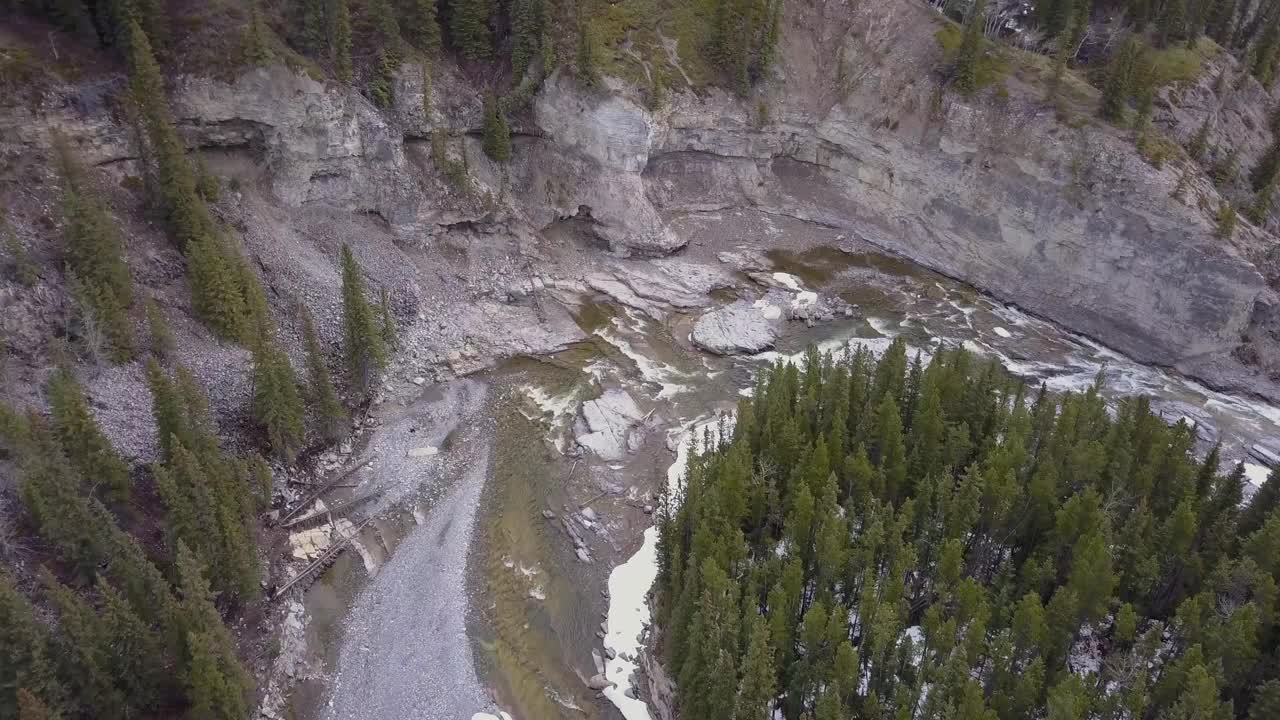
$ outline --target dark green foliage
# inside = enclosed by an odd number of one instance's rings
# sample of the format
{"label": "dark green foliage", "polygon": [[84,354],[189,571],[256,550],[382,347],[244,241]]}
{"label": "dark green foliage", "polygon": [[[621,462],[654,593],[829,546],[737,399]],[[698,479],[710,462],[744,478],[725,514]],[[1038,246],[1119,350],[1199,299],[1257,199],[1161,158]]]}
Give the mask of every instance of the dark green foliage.
{"label": "dark green foliage", "polygon": [[1252,189],[1257,192],[1273,181],[1280,172],[1280,137],[1276,138],[1250,171],[1249,178]]}
{"label": "dark green foliage", "polygon": [[1192,137],[1187,147],[1188,153],[1192,160],[1198,162],[1202,160],[1208,147],[1209,134],[1211,129],[1209,116],[1207,116]]}
{"label": "dark green foliage", "polygon": [[510,131],[505,114],[495,96],[491,93],[485,100],[484,113],[483,150],[488,157],[497,162],[505,162],[510,159],[512,150],[511,145]]}
{"label": "dark green foliage", "polygon": [[1273,470],[1242,512],[1239,521],[1238,528],[1241,536],[1248,536],[1262,527],[1268,517],[1280,504],[1280,470]]}
{"label": "dark green foliage", "polygon": [[513,72],[517,78],[522,77],[532,61],[538,54],[546,23],[546,13],[545,0],[513,0],[510,13],[512,38],[511,60]]}
{"label": "dark green foliage", "polygon": [[390,108],[394,103],[394,91],[398,62],[394,54],[384,50],[380,50],[369,85],[369,94],[375,105],[384,108]]}
{"label": "dark green foliage", "polygon": [[0,568],[0,720],[20,720],[19,694],[26,692],[26,706],[43,705],[46,709],[59,707],[64,699],[64,691],[57,678],[53,659],[50,654],[50,638],[47,630],[37,619],[30,603],[17,589],[7,571]]}
{"label": "dark green foliage", "polygon": [[1238,170],[1238,149],[1233,147],[1230,151],[1221,155],[1211,170],[1211,178],[1216,188],[1223,188],[1234,183],[1237,178]]}
{"label": "dark green foliage", "polygon": [[212,602],[212,596],[199,559],[182,543],[177,546],[176,563],[180,601],[178,612],[183,641],[183,670],[182,677],[190,704],[188,716],[200,720],[243,720],[249,713],[249,694],[253,686],[251,679],[237,659],[232,639]]}
{"label": "dark green foliage", "polygon": [[985,50],[985,43],[983,29],[986,13],[986,0],[976,0],[973,5],[965,21],[961,43],[952,72],[952,82],[955,88],[963,93],[973,93],[977,88],[978,83],[977,74],[978,64]]}
{"label": "dark green foliage", "polygon": [[401,0],[401,15],[404,19],[400,26],[405,38],[412,46],[429,55],[434,55],[440,51],[442,40],[441,30],[437,17],[437,7],[436,0]]}
{"label": "dark green foliage", "polygon": [[197,177],[174,127],[173,120],[164,95],[162,76],[143,30],[134,22],[130,34],[130,83],[132,99],[139,112],[146,130],[148,149],[156,165],[158,200],[172,236],[187,257],[189,278],[196,312],[215,332],[225,339],[238,340],[245,338],[248,322],[242,277],[237,273],[237,257],[213,219],[197,188]]}
{"label": "dark green foliage", "polygon": [[64,137],[56,136],[55,143],[62,183],[62,210],[66,224],[64,233],[67,243],[67,258],[69,267],[81,283],[82,300],[106,331],[111,343],[114,358],[121,362],[131,359],[133,346],[132,331],[126,314],[133,301],[133,290],[130,272],[124,258],[122,234],[117,223],[86,181],[84,168],[74,156]]}
{"label": "dark green foliage", "polygon": [[1233,205],[1228,201],[1223,200],[1220,206],[1216,218],[1215,237],[1221,240],[1229,240],[1233,235],[1238,219],[1237,211]]}
{"label": "dark green foliage", "polygon": [[[708,433],[688,462],[678,505],[666,494],[658,511],[659,539],[655,608],[668,667],[678,674],[676,701],[683,719],[766,720],[775,710],[788,720],[916,718],[1087,720],[1106,718],[1232,720],[1276,693],[1264,685],[1275,678],[1276,620],[1276,575],[1280,573],[1280,516],[1272,489],[1259,501],[1257,529],[1244,538],[1236,521],[1243,471],[1219,472],[1217,452],[1197,461],[1191,427],[1165,424],[1141,397],[1106,403],[1097,391],[1034,399],[993,362],[980,362],[964,350],[939,350],[927,364],[910,364],[900,339],[876,362],[865,349],[826,359],[811,349],[801,367],[780,364],[764,372],[751,399],[740,401],[733,432]],[[1085,670],[1070,658],[1096,652],[1096,670]]]}
{"label": "dark green foliage", "polygon": [[747,94],[753,84],[769,70],[775,58],[781,23],[783,0],[715,0],[713,4],[713,34],[708,45],[708,55],[724,74],[729,85],[742,95]]}
{"label": "dark green foliage", "polygon": [[285,463],[292,462],[304,445],[304,410],[295,375],[287,355],[270,342],[262,342],[254,352],[254,382],[253,413],[256,422],[267,438],[272,452]]}
{"label": "dark green foliage", "polygon": [[[219,448],[218,439],[207,414],[207,399],[197,382],[179,365],[175,379],[169,379],[152,359],[146,372],[153,397],[153,412],[164,463],[153,467],[157,488],[166,508],[170,542],[174,547],[181,541],[204,563],[215,587],[226,596],[249,601],[259,593],[257,552],[254,525],[258,483],[243,463],[235,461]],[[301,429],[290,427],[298,435],[280,435],[286,451],[301,441]]]}
{"label": "dark green foliage", "polygon": [[493,52],[493,40],[489,25],[490,20],[496,10],[494,0],[449,0],[449,29],[451,41],[469,61],[489,58]]}
{"label": "dark green foliage", "polygon": [[1106,77],[1102,91],[1102,98],[1100,110],[1101,117],[1116,123],[1123,122],[1127,112],[1129,100],[1135,90],[1135,77],[1143,51],[1142,43],[1132,35],[1125,38],[1108,66]]}
{"label": "dark green foliage", "polygon": [[387,355],[373,311],[368,301],[362,272],[356,263],[349,246],[343,244],[341,261],[342,261],[344,328],[344,350],[351,387],[366,394],[375,384],[387,361]]}
{"label": "dark green foliage", "polygon": [[293,5],[293,15],[297,34],[291,36],[302,51],[317,56],[322,55],[329,46],[329,29],[330,23],[327,11],[330,5],[330,0],[297,0]]}
{"label": "dark green foliage", "polygon": [[149,341],[148,348],[155,357],[161,360],[166,360],[172,357],[176,349],[176,342],[172,331],[162,311],[154,299],[148,298],[145,303],[145,310],[147,322]]}
{"label": "dark green foliage", "polygon": [[351,53],[352,49],[352,35],[350,13],[347,0],[332,0],[332,24],[330,48],[338,80],[343,83],[351,82],[353,75],[353,70]]}
{"label": "dark green foliage", "polygon": [[70,368],[64,366],[57,369],[51,376],[47,389],[51,412],[51,427],[71,465],[98,490],[104,498],[119,504],[127,503],[131,492],[128,468],[99,428],[90,410],[88,401]]}
{"label": "dark green foliage", "polygon": [[576,67],[576,77],[583,86],[589,88],[594,88],[599,84],[600,80],[597,64],[595,44],[587,24],[580,20],[578,26],[576,49],[575,55]]}
{"label": "dark green foliage", "polygon": [[302,313],[302,325],[308,375],[308,386],[307,397],[315,417],[315,424],[321,436],[327,441],[332,442],[338,440],[346,431],[348,415],[336,393],[314,326],[310,313],[303,308]]}
{"label": "dark green foliage", "polygon": [[262,15],[262,10],[258,0],[249,0],[248,7],[249,16],[242,40],[243,54],[245,63],[252,66],[262,66],[268,64],[272,59],[273,55],[269,41],[269,35],[270,31]]}
{"label": "dark green foliage", "polygon": [[1262,188],[1257,191],[1253,201],[1247,209],[1247,217],[1250,222],[1260,227],[1264,225],[1270,216],[1279,177],[1273,175]]}

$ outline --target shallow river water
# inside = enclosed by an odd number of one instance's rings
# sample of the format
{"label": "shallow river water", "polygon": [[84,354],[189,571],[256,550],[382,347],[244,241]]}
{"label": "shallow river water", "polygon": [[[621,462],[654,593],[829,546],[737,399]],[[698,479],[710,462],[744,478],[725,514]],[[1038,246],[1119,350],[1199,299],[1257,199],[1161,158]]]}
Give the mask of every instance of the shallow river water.
{"label": "shallow river water", "polygon": [[[815,295],[840,298],[852,311],[810,328],[803,322],[789,322],[775,350],[748,357],[721,357],[697,350],[688,339],[697,313],[649,313],[593,295],[570,298],[580,325],[592,339],[553,357],[510,362],[480,379],[498,389],[494,413],[516,408],[543,445],[545,456],[528,474],[561,488],[552,494],[519,473],[503,475],[500,456],[486,492],[495,498],[495,511],[482,503],[475,524],[501,527],[498,540],[487,540],[488,564],[471,552],[471,582],[485,595],[490,583],[520,580],[520,603],[503,605],[501,590],[492,591],[489,621],[508,629],[469,625],[483,682],[498,696],[493,706],[441,708],[440,718],[509,710],[515,718],[606,717],[646,720],[654,716],[644,702],[634,699],[630,686],[649,618],[645,595],[653,578],[656,535],[640,508],[652,502],[660,482],[676,482],[688,457],[688,441],[729,413],[758,370],[784,357],[798,358],[809,344],[838,353],[857,343],[880,351],[899,335],[926,356],[941,343],[964,346],[979,355],[998,359],[1009,372],[1061,392],[1085,390],[1102,376],[1104,397],[1150,395],[1153,409],[1172,422],[1185,418],[1196,425],[1204,448],[1221,441],[1225,459],[1244,462],[1252,444],[1272,445],[1280,436],[1280,409],[1255,401],[1218,393],[1179,375],[1136,363],[1096,343],[981,295],[965,285],[886,256],[819,249],[800,254],[772,253],[773,271],[743,279],[735,293],[717,293],[718,302],[759,296],[769,286],[805,303]],[[625,390],[634,400],[645,432],[622,457],[604,459],[574,452],[582,403],[611,390]],[[553,512],[577,518],[597,556],[588,565],[544,517]],[[583,685],[595,668],[589,653],[602,645],[613,658],[603,661],[608,703],[601,705]],[[331,605],[333,579],[332,572],[312,594]],[[1250,463],[1249,478],[1255,484],[1264,480],[1266,468]],[[433,526],[429,517],[407,525],[410,534]],[[325,607],[332,633],[339,634],[336,609]],[[508,645],[537,660],[511,659]],[[601,561],[617,565],[605,577]],[[420,504],[416,515],[429,514],[432,508]],[[499,421],[498,453],[504,442]]]}

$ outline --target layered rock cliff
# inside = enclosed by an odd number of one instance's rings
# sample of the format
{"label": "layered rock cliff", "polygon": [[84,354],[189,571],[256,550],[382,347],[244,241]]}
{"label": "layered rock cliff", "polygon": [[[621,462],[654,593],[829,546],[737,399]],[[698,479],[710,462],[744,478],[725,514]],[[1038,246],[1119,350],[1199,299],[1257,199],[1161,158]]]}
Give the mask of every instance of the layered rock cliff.
{"label": "layered rock cliff", "polygon": [[[396,107],[382,113],[357,93],[280,67],[250,71],[231,82],[186,76],[175,86],[175,111],[188,140],[254,180],[241,197],[246,226],[265,214],[274,220],[264,226],[307,244],[306,224],[335,211],[370,215],[395,244],[428,249],[458,231],[524,237],[571,219],[615,254],[663,255],[708,236],[730,244],[736,233],[770,232],[769,217],[785,216],[872,242],[1148,362],[1184,367],[1216,383],[1270,394],[1274,388],[1230,359],[1248,335],[1271,325],[1275,300],[1256,264],[1268,235],[1247,227],[1235,244],[1216,241],[1204,206],[1216,207],[1217,191],[1198,177],[1187,204],[1170,198],[1180,171],[1173,164],[1157,170],[1139,157],[1126,133],[1094,123],[1063,124],[1032,88],[1018,86],[965,101],[941,90],[935,69],[944,63],[933,34],[943,20],[923,2],[893,0],[885,3],[797,3],[788,5],[780,61],[757,95],[745,100],[716,90],[677,93],[659,110],[647,109],[633,89],[613,80],[601,91],[584,91],[568,76],[553,74],[516,122],[514,161],[496,166],[479,151],[480,97],[462,71],[447,62],[434,68],[428,90],[420,67],[406,65],[396,87]],[[131,160],[130,133],[101,106],[76,95],[8,118],[4,130],[21,145],[38,146],[55,125],[72,135],[96,164]],[[1175,135],[1189,135],[1199,116],[1167,106],[1163,120]],[[467,187],[461,188],[439,161],[466,163]],[[452,132],[445,143],[430,141],[437,125]]]}

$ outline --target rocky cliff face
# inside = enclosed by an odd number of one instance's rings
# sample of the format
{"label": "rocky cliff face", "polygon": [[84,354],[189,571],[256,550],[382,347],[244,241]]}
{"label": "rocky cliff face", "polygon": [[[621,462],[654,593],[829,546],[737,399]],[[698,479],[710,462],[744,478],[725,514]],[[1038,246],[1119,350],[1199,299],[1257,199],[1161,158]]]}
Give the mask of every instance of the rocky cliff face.
{"label": "rocky cliff face", "polygon": [[[931,70],[942,63],[933,35],[940,18],[923,3],[895,0],[885,3],[808,3],[788,6],[781,61],[759,96],[746,101],[716,91],[678,94],[662,110],[649,111],[621,84],[588,94],[567,77],[552,75],[516,126],[514,161],[500,168],[484,158],[474,132],[454,137],[445,155],[467,165],[469,192],[450,184],[428,139],[435,124],[456,130],[480,127],[480,99],[461,74],[446,63],[437,68],[426,104],[421,69],[406,67],[396,89],[397,107],[381,113],[359,95],[279,68],[254,70],[231,83],[188,77],[175,90],[177,114],[192,144],[240,155],[254,166],[265,200],[298,216],[323,207],[381,217],[396,243],[424,247],[460,228],[527,234],[573,218],[613,253],[658,256],[711,236],[730,243],[737,232],[769,232],[769,217],[788,216],[873,242],[1148,362],[1211,371],[1204,359],[1227,357],[1276,303],[1247,251],[1261,236],[1246,228],[1240,247],[1215,241],[1205,210],[1170,199],[1179,169],[1154,169],[1135,155],[1130,138],[1102,126],[1065,127],[1027,90],[964,102],[941,92]],[[131,157],[127,131],[73,102],[38,123],[69,127],[102,163]],[[1165,118],[1182,134],[1195,116]],[[1217,195],[1202,177],[1190,195]]]}

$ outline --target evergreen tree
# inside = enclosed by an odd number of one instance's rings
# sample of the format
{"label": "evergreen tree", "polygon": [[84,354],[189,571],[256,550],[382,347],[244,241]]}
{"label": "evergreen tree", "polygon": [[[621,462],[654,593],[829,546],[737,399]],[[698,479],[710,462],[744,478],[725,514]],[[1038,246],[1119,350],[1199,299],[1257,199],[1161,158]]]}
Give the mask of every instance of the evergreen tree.
{"label": "evergreen tree", "polygon": [[1256,194],[1247,211],[1247,216],[1250,222],[1260,227],[1265,224],[1271,213],[1274,197],[1277,187],[1277,181],[1280,177],[1273,175],[1268,181]]}
{"label": "evergreen tree", "polygon": [[768,629],[762,616],[753,614],[749,628],[749,640],[747,652],[743,662],[741,680],[738,687],[732,718],[736,720],[768,720],[771,716],[769,706],[775,695],[776,671],[773,664],[772,649],[769,644]]}
{"label": "evergreen tree", "polygon": [[395,318],[390,306],[388,291],[382,287],[380,294],[380,305],[379,309],[380,319],[380,334],[385,347],[389,350],[394,349],[397,343],[397,331]]}
{"label": "evergreen tree", "polygon": [[20,699],[25,695],[27,708],[57,708],[64,699],[64,691],[57,678],[50,652],[48,631],[36,618],[33,606],[17,589],[7,571],[0,569],[0,718],[7,720],[24,720],[20,710]]}
{"label": "evergreen tree", "polygon": [[1262,527],[1268,517],[1280,504],[1280,469],[1273,469],[1264,482],[1241,513],[1237,527],[1240,536],[1246,537]]}
{"label": "evergreen tree", "polygon": [[511,145],[510,132],[505,115],[496,97],[491,93],[486,99],[484,106],[484,117],[483,150],[488,157],[496,162],[507,162],[511,157]]}
{"label": "evergreen tree", "polygon": [[493,53],[493,43],[489,25],[490,20],[495,10],[494,0],[449,0],[449,28],[452,42],[468,60],[488,59]]}
{"label": "evergreen tree", "polygon": [[1203,158],[1208,146],[1209,133],[1211,129],[1209,116],[1206,117],[1190,140],[1187,150],[1193,161],[1200,162]]}
{"label": "evergreen tree", "polygon": [[1271,718],[1280,717],[1280,680],[1273,679],[1268,681],[1259,688],[1249,709],[1248,720],[1267,720]]}
{"label": "evergreen tree", "polygon": [[600,79],[597,67],[595,44],[586,21],[580,18],[578,24],[576,51],[576,76],[579,82],[586,88],[594,88],[598,86]]}
{"label": "evergreen tree", "polygon": [[978,89],[978,65],[981,61],[985,52],[985,42],[983,32],[986,15],[986,0],[975,0],[965,21],[961,43],[952,72],[952,82],[957,89],[964,93],[972,93]]}
{"label": "evergreen tree", "polygon": [[149,297],[145,303],[145,312],[147,321],[149,340],[149,348],[153,356],[161,360],[166,360],[172,358],[176,349],[176,341],[172,331],[162,311],[154,299]]}
{"label": "evergreen tree", "polygon": [[46,594],[58,613],[57,655],[63,668],[62,675],[70,680],[70,688],[80,705],[106,717],[120,717],[125,715],[126,699],[116,684],[115,669],[110,664],[109,650],[110,644],[109,629],[103,625],[94,610],[69,588],[58,582],[46,568],[40,575]]}
{"label": "evergreen tree", "polygon": [[135,21],[130,27],[130,82],[132,98],[139,110],[146,129],[149,150],[155,158],[161,206],[174,239],[187,256],[194,305],[198,315],[223,338],[238,339],[244,336],[246,312],[242,290],[238,285],[233,258],[202,199],[197,193],[196,178],[174,126],[163,92],[163,80],[146,35]]}
{"label": "evergreen tree", "polygon": [[253,409],[255,420],[266,435],[272,450],[281,461],[291,463],[304,444],[303,406],[295,375],[288,357],[271,342],[262,342],[254,352],[254,386]]}
{"label": "evergreen tree", "polygon": [[317,56],[322,54],[328,47],[328,34],[327,0],[297,0],[296,7],[298,30],[298,44],[303,51],[309,54]]}
{"label": "evergreen tree", "polygon": [[441,30],[437,18],[436,0],[401,0],[403,8],[402,14],[405,18],[403,29],[407,40],[416,48],[429,55],[437,54],[441,47]]}
{"label": "evergreen tree", "polygon": [[66,238],[68,263],[75,275],[85,284],[87,299],[96,317],[108,328],[115,358],[122,363],[132,356],[132,331],[125,315],[133,299],[131,274],[124,258],[122,235],[118,225],[87,184],[84,169],[72,152],[65,138],[59,135],[54,140],[62,183],[62,209],[66,224],[64,234]]}
{"label": "evergreen tree", "polygon": [[343,304],[344,312],[344,348],[347,360],[347,368],[352,386],[363,392],[368,392],[386,365],[386,352],[372,309],[368,303],[362,274],[349,247],[345,244],[342,249]]}
{"label": "evergreen tree", "polygon": [[1233,148],[1228,152],[1222,155],[1212,168],[1211,178],[1215,186],[1221,189],[1235,182],[1238,170],[1238,149]]}
{"label": "evergreen tree", "polygon": [[330,49],[333,56],[337,79],[342,83],[350,83],[353,76],[353,69],[351,53],[352,45],[352,34],[349,7],[347,0],[332,0],[332,38],[330,44]]}
{"label": "evergreen tree", "polygon": [[394,92],[396,73],[398,69],[398,63],[393,54],[380,49],[373,74],[370,80],[369,93],[375,105],[384,108],[391,108],[394,103]]}
{"label": "evergreen tree", "polygon": [[1103,118],[1116,123],[1123,122],[1128,106],[1128,100],[1133,90],[1134,75],[1141,49],[1139,42],[1131,36],[1125,38],[1108,67],[1102,94],[1101,114]]}
{"label": "evergreen tree", "polygon": [[184,646],[182,676],[190,706],[189,715],[200,720],[241,720],[249,714],[248,695],[253,683],[235,656],[234,645],[212,602],[210,590],[198,560],[185,545],[180,543],[176,555],[178,585],[181,597],[179,625],[183,630]]}
{"label": "evergreen tree", "polygon": [[1228,240],[1232,238],[1237,221],[1237,213],[1233,205],[1228,201],[1223,200],[1221,204],[1216,217],[1217,225],[1215,232],[1215,237],[1220,240]]}
{"label": "evergreen tree", "polygon": [[127,503],[130,495],[130,481],[128,467],[116,452],[98,426],[91,412],[88,401],[69,367],[61,366],[51,375],[48,387],[48,396],[51,410],[52,428],[68,460],[79,474],[93,485],[102,487],[105,497],[121,505]]}
{"label": "evergreen tree", "polygon": [[306,362],[308,374],[308,399],[311,404],[317,420],[317,426],[322,437],[331,442],[340,438],[346,431],[348,415],[337,395],[332,382],[310,313],[303,307],[302,312],[303,338],[306,351]]}
{"label": "evergreen tree", "polygon": [[244,61],[251,66],[262,66],[267,64],[273,59],[268,36],[270,32],[262,15],[262,11],[258,0],[249,0],[249,15],[242,42]]}
{"label": "evergreen tree", "polygon": [[1272,182],[1280,172],[1280,136],[1278,136],[1259,159],[1250,172],[1249,177],[1252,188],[1255,192],[1259,191],[1268,184]]}
{"label": "evergreen tree", "polygon": [[544,33],[545,15],[545,0],[513,0],[510,13],[511,17],[512,41],[511,60],[514,75],[518,78],[523,76],[534,58],[538,55],[540,43]]}

